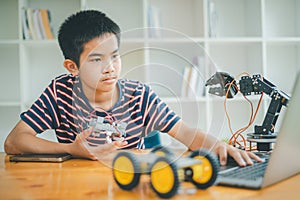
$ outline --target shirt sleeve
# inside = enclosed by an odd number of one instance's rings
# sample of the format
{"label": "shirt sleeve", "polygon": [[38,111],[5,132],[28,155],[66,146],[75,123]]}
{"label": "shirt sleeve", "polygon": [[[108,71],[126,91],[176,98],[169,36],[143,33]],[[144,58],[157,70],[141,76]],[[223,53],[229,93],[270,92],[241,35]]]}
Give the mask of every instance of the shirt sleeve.
{"label": "shirt sleeve", "polygon": [[168,132],[180,119],[180,117],[172,110],[170,108],[165,102],[161,100],[158,96],[149,86],[145,85],[145,96],[144,100],[146,100],[146,104],[144,101],[145,108],[146,106],[145,113],[145,124],[147,132],[148,133],[152,132],[154,130],[158,130],[162,132]]}
{"label": "shirt sleeve", "polygon": [[20,115],[21,119],[25,122],[31,127],[38,133],[41,133],[49,129],[53,129],[57,128],[59,123],[58,117],[57,115],[58,111],[55,94],[54,90],[55,82],[56,81],[52,81],[50,84],[44,91],[41,95],[32,105],[28,110],[24,112]]}

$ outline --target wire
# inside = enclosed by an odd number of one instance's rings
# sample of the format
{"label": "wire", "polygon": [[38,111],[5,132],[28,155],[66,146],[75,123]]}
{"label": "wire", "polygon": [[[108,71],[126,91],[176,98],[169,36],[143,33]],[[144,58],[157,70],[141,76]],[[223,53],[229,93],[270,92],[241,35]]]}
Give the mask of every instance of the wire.
{"label": "wire", "polygon": [[[254,114],[253,116],[253,106],[251,101],[244,96],[247,101],[251,104],[252,110],[250,118],[248,125],[247,125],[244,127],[236,131],[237,132],[233,135],[238,135],[238,136],[243,132],[249,128],[253,123],[256,117],[261,104],[262,99],[263,95],[263,92],[261,96],[260,97],[260,101],[259,99],[258,105]],[[236,136],[234,142],[236,142],[237,137]]]}
{"label": "wire", "polygon": [[[231,87],[234,86],[238,92],[241,92],[239,88],[234,84],[235,80],[235,79],[229,83],[224,102],[224,108],[228,123],[230,131],[232,135],[230,139],[229,140],[229,144],[235,146],[237,144],[242,148],[246,150],[247,148],[246,140],[243,134],[242,133],[250,127],[253,123],[256,117],[262,101],[263,95],[265,93],[261,93],[261,95],[255,111],[254,113],[253,110],[253,105],[251,101],[244,95],[243,96],[250,105],[251,109],[251,112],[249,121],[247,125],[246,126],[239,129],[235,132],[233,132],[230,117],[227,110],[227,101],[229,92]],[[243,72],[236,77],[238,77],[244,74],[250,76],[249,73],[245,72]],[[241,139],[241,141],[238,141],[239,136]],[[250,152],[252,150],[251,146],[250,148]]]}
{"label": "wire", "polygon": [[[239,91],[238,87],[235,85],[232,84],[235,82],[235,79],[234,79],[229,83],[224,102],[224,107],[225,113],[227,118],[230,131],[232,135],[232,136],[229,141],[229,144],[235,146],[236,143],[241,146],[242,146],[239,142],[235,140],[235,142],[233,145],[232,141],[232,137],[237,138],[236,134],[234,133],[231,125],[231,121],[228,113],[226,104],[227,102],[228,96],[230,89],[232,86],[233,85],[237,90],[238,91]],[[242,139],[242,141],[244,144],[245,147],[246,145],[246,141],[243,135],[240,135]],[[225,86],[226,88],[226,85]]]}
{"label": "wire", "polygon": [[[229,85],[227,90],[226,93],[224,103],[224,107],[225,113],[227,118],[230,131],[233,137],[234,135],[235,137],[235,135],[232,128],[231,123],[230,117],[228,111],[227,112],[227,107],[226,105],[229,91],[232,86],[232,84],[233,84],[235,80],[233,80]],[[229,141],[229,144],[232,145],[232,137],[231,137]],[[245,139],[243,137],[242,135],[242,139]],[[240,145],[240,144],[238,141],[237,143]],[[235,84],[234,86],[236,87]],[[244,141],[246,140],[242,140]]]}

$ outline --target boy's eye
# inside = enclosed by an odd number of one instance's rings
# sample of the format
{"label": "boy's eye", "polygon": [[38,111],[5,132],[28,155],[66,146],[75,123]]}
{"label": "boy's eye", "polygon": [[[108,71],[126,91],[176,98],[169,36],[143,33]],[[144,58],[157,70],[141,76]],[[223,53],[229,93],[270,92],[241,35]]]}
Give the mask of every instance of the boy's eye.
{"label": "boy's eye", "polygon": [[92,62],[100,62],[102,60],[99,58],[95,58],[90,60]]}
{"label": "boy's eye", "polygon": [[115,54],[112,56],[115,60],[115,58],[119,58],[120,55],[119,54]]}

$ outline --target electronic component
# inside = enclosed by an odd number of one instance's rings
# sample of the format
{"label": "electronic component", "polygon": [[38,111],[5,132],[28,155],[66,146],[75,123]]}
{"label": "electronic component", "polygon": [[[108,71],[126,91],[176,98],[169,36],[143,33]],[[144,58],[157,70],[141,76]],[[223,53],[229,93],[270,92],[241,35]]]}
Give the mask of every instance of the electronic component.
{"label": "electronic component", "polygon": [[92,118],[89,123],[89,127],[93,127],[93,133],[91,134],[100,133],[101,131],[105,131],[106,135],[106,139],[108,143],[111,143],[113,141],[118,141],[125,137],[126,137],[126,131],[127,123],[123,122],[115,123],[117,122],[112,122],[108,120],[103,117],[99,117],[99,116],[96,118]]}

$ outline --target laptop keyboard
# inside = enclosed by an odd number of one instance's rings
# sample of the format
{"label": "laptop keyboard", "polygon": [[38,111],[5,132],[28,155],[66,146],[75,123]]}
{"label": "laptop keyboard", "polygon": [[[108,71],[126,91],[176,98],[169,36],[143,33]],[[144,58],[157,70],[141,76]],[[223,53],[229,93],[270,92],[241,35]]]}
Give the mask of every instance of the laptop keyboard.
{"label": "laptop keyboard", "polygon": [[266,161],[262,162],[255,162],[253,165],[244,167],[240,167],[232,168],[232,170],[225,171],[219,174],[219,175],[223,177],[234,178],[242,179],[255,180],[258,178],[264,177],[263,176],[268,162]]}

